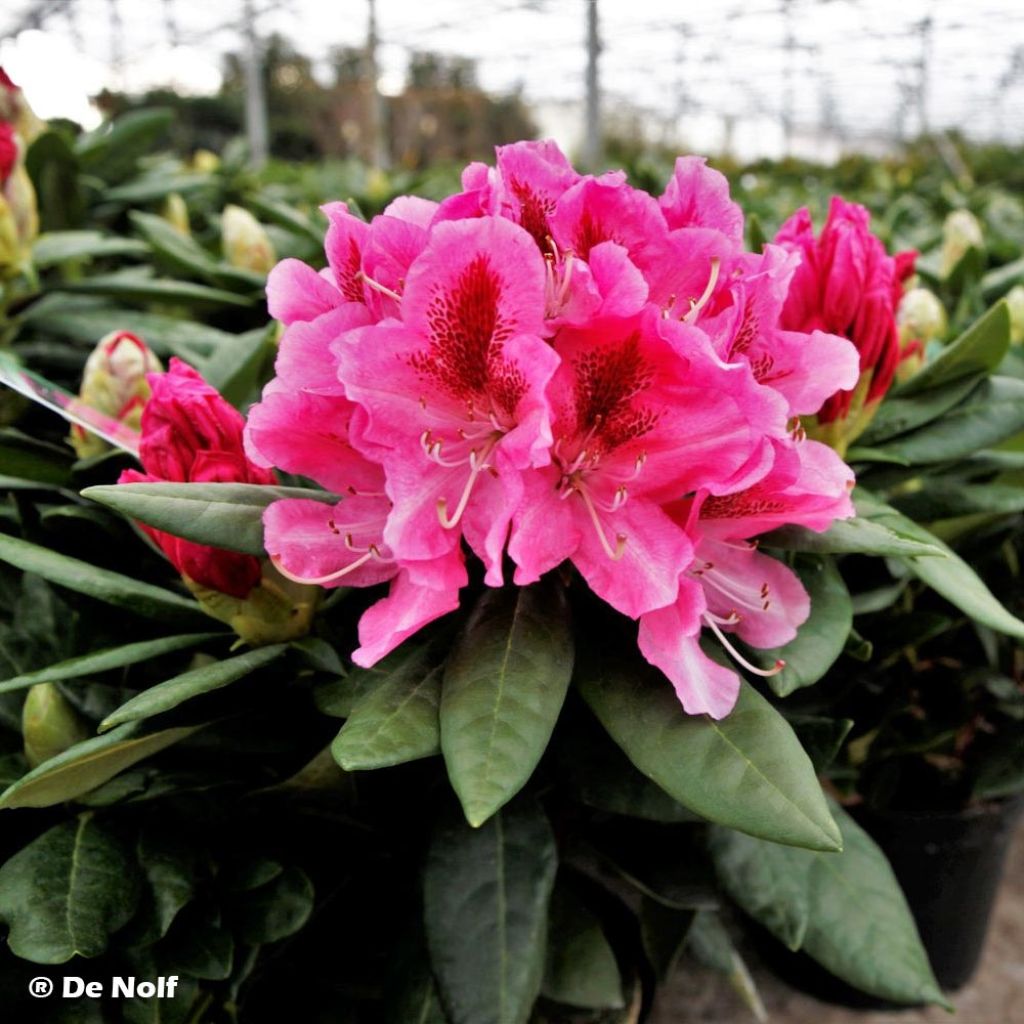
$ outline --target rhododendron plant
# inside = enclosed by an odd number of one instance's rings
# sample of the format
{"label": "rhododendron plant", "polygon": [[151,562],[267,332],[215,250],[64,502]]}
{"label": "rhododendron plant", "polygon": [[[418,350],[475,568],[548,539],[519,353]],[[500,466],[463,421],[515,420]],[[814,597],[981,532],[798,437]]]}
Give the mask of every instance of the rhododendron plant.
{"label": "rhododendron plant", "polygon": [[791,639],[808,614],[808,598],[795,574],[751,545],[758,533],[788,522],[820,530],[851,513],[852,476],[835,453],[804,436],[798,417],[814,415],[838,388],[853,389],[859,369],[856,349],[817,321],[797,330],[782,315],[800,259],[772,246],[759,256],[742,250],[742,217],[721,177],[694,158],[681,159],[661,200],[629,186],[620,173],[581,177],[551,142],[501,147],[495,168],[472,164],[463,175],[464,191],[440,203],[399,199],[367,225],[341,204],[328,205],[327,270],[321,274],[293,259],[278,264],[267,283],[271,312],[285,323],[275,377],[250,415],[245,444],[256,463],[308,476],[338,496],[337,505],[287,498],[265,511],[265,541],[274,564],[289,578],[323,586],[369,586],[390,580],[390,594],[363,615],[356,661],[369,666],[428,621],[456,608],[470,552],[483,563],[487,585],[501,586],[510,559],[515,585],[528,585],[567,562],[600,598],[640,623],[640,649],[670,677],[687,712],[726,715],[737,698],[739,676],[702,655],[697,642],[705,625],[722,638],[741,664],[763,674],[727,641],[732,631],[752,647],[777,647]]}

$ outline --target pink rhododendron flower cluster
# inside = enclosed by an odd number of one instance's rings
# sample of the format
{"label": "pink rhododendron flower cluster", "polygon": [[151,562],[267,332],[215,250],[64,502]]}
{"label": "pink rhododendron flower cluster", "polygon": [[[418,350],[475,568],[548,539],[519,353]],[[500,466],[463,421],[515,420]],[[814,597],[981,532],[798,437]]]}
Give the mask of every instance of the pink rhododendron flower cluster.
{"label": "pink rhododendron flower cluster", "polygon": [[327,205],[326,271],[285,259],[269,275],[271,314],[286,325],[274,378],[250,414],[244,441],[254,463],[308,476],[340,497],[335,505],[292,498],[271,504],[264,517],[267,552],[285,576],[326,586],[389,584],[389,592],[362,616],[356,663],[369,666],[427,623],[457,607],[470,552],[483,563],[487,585],[526,584],[569,562],[598,596],[639,623],[639,648],[671,681],[686,711],[721,717],[735,704],[740,677],[702,653],[701,631],[712,630],[747,669],[768,673],[735,650],[730,634],[756,649],[788,643],[809,613],[808,595],[790,568],[756,549],[756,536],[787,523],[822,530],[851,512],[852,473],[831,449],[805,437],[799,417],[814,415],[836,392],[855,387],[861,366],[855,345],[816,326],[793,328],[783,315],[802,256],[771,244],[759,255],[743,251],[743,218],[722,177],[696,158],[681,158],[661,198],[631,188],[622,173],[580,176],[552,142],[499,147],[496,167],[473,163],[464,171],[462,191],[440,203],[400,198],[367,225],[340,203]]}

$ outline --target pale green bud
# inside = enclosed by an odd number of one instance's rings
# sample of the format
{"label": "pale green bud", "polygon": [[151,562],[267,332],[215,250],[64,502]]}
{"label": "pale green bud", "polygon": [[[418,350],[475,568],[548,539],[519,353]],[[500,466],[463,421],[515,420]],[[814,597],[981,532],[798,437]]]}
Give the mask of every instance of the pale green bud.
{"label": "pale green bud", "polygon": [[937,296],[928,289],[919,287],[907,291],[900,302],[897,313],[897,323],[899,327],[901,347],[905,348],[907,344],[915,340],[925,343],[943,336],[947,329],[947,317],[945,309]]}
{"label": "pale green bud", "polygon": [[185,583],[207,613],[230,626],[242,640],[255,647],[292,640],[306,635],[310,630],[314,614],[324,593],[321,588],[297,583],[283,577],[268,560],[263,560],[261,580],[245,598],[238,598],[203,586],[184,576]]}
{"label": "pale green bud", "polygon": [[264,274],[268,273],[276,262],[276,254],[272,243],[265,229],[248,210],[234,205],[227,205],[222,213],[222,246],[225,259],[234,267]]}
{"label": "pale green bud", "polygon": [[19,157],[19,162],[13,169],[0,190],[0,277],[13,276],[20,272],[29,260],[32,244],[38,233],[39,225],[35,190]]}
{"label": "pale green bud", "polygon": [[182,235],[190,236],[191,232],[188,208],[182,196],[176,192],[169,194],[164,204],[161,216]]}
{"label": "pale green bud", "polygon": [[947,277],[970,249],[984,250],[984,240],[981,225],[975,216],[965,209],[951,211],[944,221],[941,267],[940,273],[943,278]]}
{"label": "pale green bud", "polygon": [[1017,284],[1005,296],[1009,308],[1010,322],[1010,339],[1012,344],[1019,345],[1024,343],[1024,285]]}
{"label": "pale green bud", "polygon": [[33,768],[88,738],[90,731],[83,720],[53,683],[39,683],[30,688],[23,707],[22,716],[22,729],[25,758]]}

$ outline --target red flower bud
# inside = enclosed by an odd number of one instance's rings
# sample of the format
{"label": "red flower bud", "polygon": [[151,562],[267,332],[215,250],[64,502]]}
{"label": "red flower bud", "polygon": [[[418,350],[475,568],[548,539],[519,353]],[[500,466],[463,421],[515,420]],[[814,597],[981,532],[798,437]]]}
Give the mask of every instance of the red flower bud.
{"label": "red flower bud", "polygon": [[[243,448],[244,417],[193,369],[177,359],[172,359],[168,373],[147,375],[152,393],[142,414],[140,456],[145,472],[125,470],[118,482],[232,482],[274,484],[274,474],[248,461]],[[244,599],[260,581],[261,565],[256,557],[197,544],[143,525],[143,529],[152,537],[175,567],[188,579],[204,587]]]}
{"label": "red flower bud", "polygon": [[782,327],[798,331],[822,330],[850,339],[860,354],[861,380],[856,390],[838,392],[825,403],[817,417],[822,424],[849,417],[855,394],[867,408],[885,394],[892,382],[901,353],[895,313],[903,292],[903,282],[913,271],[916,252],[905,252],[889,257],[881,241],[869,231],[869,214],[865,207],[832,197],[828,219],[817,240],[806,208],[797,212],[781,227],[775,242],[802,255],[802,262],[795,274],[783,312]]}

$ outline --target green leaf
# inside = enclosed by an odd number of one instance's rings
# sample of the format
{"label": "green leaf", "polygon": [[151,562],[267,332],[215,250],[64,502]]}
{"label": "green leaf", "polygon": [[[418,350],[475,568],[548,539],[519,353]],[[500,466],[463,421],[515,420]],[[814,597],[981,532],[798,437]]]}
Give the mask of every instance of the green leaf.
{"label": "green leaf", "polygon": [[29,573],[34,573],[52,582],[101,601],[143,616],[170,622],[193,622],[206,618],[194,601],[158,587],[69,557],[12,536],[0,534],[0,560]]}
{"label": "green leaf", "polygon": [[236,483],[131,483],[89,487],[82,491],[82,496],[114,509],[126,516],[176,536],[202,544],[258,556],[264,555],[262,515],[266,507],[276,501],[288,498],[304,498],[332,504],[340,500],[335,496],[315,489],[270,486]]}
{"label": "green leaf", "polygon": [[100,730],[105,731],[124,723],[133,722],[166,712],[193,698],[228,685],[271,663],[287,651],[287,644],[277,644],[255,649],[236,656],[195,668],[143,691],[122,705],[101,723]]}
{"label": "green leaf", "polygon": [[0,870],[0,918],[9,925],[8,946],[19,957],[40,964],[63,964],[76,955],[93,958],[106,950],[110,936],[129,921],[134,913],[139,891],[136,867],[118,840],[87,813],[50,829],[9,859]]}
{"label": "green leaf", "polygon": [[93,345],[110,330],[112,322],[120,329],[136,332],[160,356],[177,355],[190,362],[194,362],[225,344],[229,344],[234,335],[203,324],[171,316],[114,306],[94,298],[53,293],[45,297],[30,308],[24,316],[24,322],[31,323],[40,333],[53,334],[85,344]]}
{"label": "green leaf", "polygon": [[225,399],[238,407],[243,406],[246,399],[252,395],[259,383],[261,372],[269,355],[277,350],[273,342],[278,326],[272,322],[269,326],[233,336],[215,349],[211,357],[205,360],[199,368],[204,379],[219,391]]}
{"label": "green leaf", "polygon": [[35,187],[42,231],[49,231],[75,227],[83,221],[85,206],[78,170],[78,162],[65,137],[57,131],[47,131],[34,140],[27,153],[25,165]]}
{"label": "green leaf", "polygon": [[1024,429],[1024,382],[1013,378],[996,376],[983,381],[960,403],[929,424],[880,444],[876,451],[909,465],[924,465],[958,460],[990,446],[994,446]]}
{"label": "green leaf", "polygon": [[426,671],[421,679],[396,672],[357,702],[331,747],[332,756],[343,769],[350,771],[381,768],[435,755],[440,752],[440,731],[438,713],[441,696],[442,665]]}
{"label": "green leaf", "polygon": [[430,644],[421,642],[409,641],[370,668],[353,667],[349,673],[341,678],[315,688],[313,694],[315,704],[323,714],[337,718],[348,718],[356,705],[364,696],[395,679],[395,685],[412,686],[426,675],[433,663]]}
{"label": "green leaf", "polygon": [[897,495],[891,499],[892,506],[902,514],[919,523],[977,514],[1008,515],[1024,512],[1024,488],[1002,484],[967,484],[946,478],[926,479],[922,480],[920,489]]}
{"label": "green leaf", "polygon": [[974,374],[936,387],[922,393],[904,398],[892,397],[892,391],[885,397],[864,433],[857,440],[857,445],[873,446],[934,421],[963,400],[984,379],[985,374]]}
{"label": "green leaf", "polygon": [[843,834],[844,845],[842,853],[825,854],[776,845],[725,829],[713,829],[710,850],[722,884],[739,905],[792,949],[800,948],[844,981],[865,992],[900,1003],[928,1002],[949,1005],[938,987],[902,891],[883,853],[865,832],[838,805],[832,808]]}
{"label": "green leaf", "polygon": [[134,273],[121,272],[89,277],[81,280],[62,283],[61,290],[77,294],[96,295],[129,301],[144,302],[151,301],[192,305],[250,307],[255,300],[225,290],[195,283],[168,278],[157,278]]}
{"label": "green leaf", "polygon": [[1015,285],[1024,281],[1024,255],[1019,258],[990,271],[983,276],[981,282],[981,287],[985,300],[989,302],[1001,297]]}
{"label": "green leaf", "polygon": [[36,267],[42,269],[70,261],[84,261],[115,256],[130,256],[145,257],[150,251],[149,246],[134,239],[106,235],[94,230],[77,230],[73,231],[52,231],[40,235],[33,245],[32,258]]}
{"label": "green leaf", "polygon": [[573,646],[564,587],[552,577],[530,587],[489,590],[480,600],[447,660],[440,706],[441,745],[450,778],[470,824],[480,825],[517,793],[528,780],[546,748],[565,697],[572,671]]}
{"label": "green leaf", "polygon": [[696,911],[673,909],[645,895],[642,900],[640,908],[640,919],[641,937],[645,954],[660,981],[666,979],[672,972],[684,947],[690,929],[695,919]]}
{"label": "green leaf", "polygon": [[734,990],[758,1022],[762,1024],[769,1019],[755,983],[744,961],[735,948],[717,912],[699,911],[695,916],[687,936],[687,945],[692,955],[700,964],[725,976]]}
{"label": "green leaf", "polygon": [[186,172],[188,173],[168,174],[164,173],[144,176],[117,187],[108,189],[103,196],[105,201],[133,205],[154,202],[165,199],[172,193],[184,194],[201,189],[209,189],[215,185],[215,179],[207,173]]}
{"label": "green leaf", "polygon": [[847,553],[889,556],[939,556],[943,553],[937,541],[925,542],[904,531],[900,531],[859,515],[850,519],[836,521],[827,531],[820,533],[798,526],[786,526],[761,536],[763,546],[821,554],[843,554]]}
{"label": "green leaf", "polygon": [[173,120],[173,113],[169,108],[151,107],[125,113],[78,138],[75,143],[75,151],[84,167],[108,181],[117,179],[130,171],[138,158],[152,151],[154,144],[165,134]]}
{"label": "green leaf", "polygon": [[621,1008],[624,1004],[621,978],[615,957],[598,919],[573,890],[564,885],[556,885],[551,901],[547,961],[541,992],[548,999],[571,1006],[589,1009]]}
{"label": "green leaf", "polygon": [[336,676],[344,675],[344,669],[340,658],[334,646],[320,637],[307,636],[291,642],[291,648],[300,653],[307,665],[316,671]]}
{"label": "green leaf", "polygon": [[158,947],[165,965],[163,969],[168,974],[190,975],[201,979],[221,981],[230,977],[234,963],[235,941],[231,931],[222,923],[219,909],[208,901],[196,901],[179,914],[167,936]]}
{"label": "green leaf", "polygon": [[904,562],[913,574],[974,620],[1009,636],[1024,639],[1024,622],[1012,615],[994,596],[974,570],[948,547],[923,528],[866,492],[860,492],[856,499],[859,511],[885,526],[938,547],[946,554],[946,558],[905,558]]}
{"label": "green leaf", "polygon": [[417,907],[417,912],[410,926],[400,930],[392,941],[388,967],[383,984],[384,1000],[380,1012],[382,1024],[450,1024],[440,1003],[440,998],[430,965],[423,930],[421,908]]}
{"label": "green leaf", "polygon": [[748,213],[746,220],[746,231],[748,243],[748,248],[755,253],[760,253],[765,245],[769,240],[766,234],[761,220],[756,213]]}
{"label": "green leaf", "polygon": [[561,774],[566,777],[574,798],[585,805],[613,814],[670,824],[700,820],[695,814],[636,769],[623,752],[591,718],[574,724],[573,730],[563,737],[558,749],[558,764]]}
{"label": "green leaf", "polygon": [[135,664],[170,653],[187,649],[226,636],[221,633],[200,633],[173,636],[127,644],[119,647],[103,649],[57,663],[46,668],[11,678],[0,683],[0,693],[25,688],[40,683],[80,678]]}
{"label": "green leaf", "polygon": [[432,964],[451,1024],[526,1024],[540,988],[545,958],[548,907],[555,876],[557,855],[554,838],[546,818],[537,803],[525,799],[496,812],[481,828],[473,829],[453,815],[438,827],[429,848],[424,879],[425,923]]}
{"label": "green leaf", "polygon": [[323,244],[324,232],[323,228],[292,207],[261,194],[256,193],[246,197],[245,206],[262,220],[279,225],[297,234],[302,235],[321,245]]}
{"label": "green leaf", "polygon": [[312,882],[301,869],[293,866],[286,868],[266,885],[247,891],[232,912],[231,921],[236,934],[244,943],[259,945],[278,941],[297,932],[305,925],[313,909],[314,893]]}
{"label": "green leaf", "polygon": [[161,751],[195,732],[197,727],[179,727],[146,734],[133,723],[121,729],[83,741],[41,764],[7,788],[0,796],[0,808],[45,807],[72,800],[98,787],[129,767]]}
{"label": "green leaf", "polygon": [[0,560],[51,582],[104,602],[136,612],[144,616],[165,619],[184,619],[192,625],[206,618],[194,602],[173,592],[78,560],[13,536],[0,533]]}
{"label": "green leaf", "polygon": [[789,714],[787,719],[794,730],[802,746],[809,756],[816,771],[823,772],[828,769],[838,754],[846,737],[854,724],[853,720],[802,714]]}
{"label": "green leaf", "polygon": [[834,561],[828,558],[805,556],[796,562],[795,568],[811,599],[810,617],[799,628],[796,638],[784,647],[763,652],[762,656],[768,661],[779,658],[785,662],[785,669],[768,680],[772,690],[782,698],[801,688],[814,684],[824,676],[843,651],[853,618],[851,599]]}
{"label": "green leaf", "polygon": [[25,480],[58,487],[68,487],[71,482],[71,472],[72,458],[67,449],[38,440],[12,428],[0,429],[0,462],[5,474]]}
{"label": "green leaf", "polygon": [[735,709],[723,720],[687,715],[663,675],[643,665],[610,656],[581,673],[577,681],[583,696],[609,733],[639,769],[681,803],[707,819],[778,842],[824,850],[838,850],[841,840],[810,762],[791,729],[778,712],[748,684],[743,683]]}
{"label": "green leaf", "polygon": [[133,209],[128,215],[133,225],[146,240],[163,263],[169,265],[171,271],[198,277],[217,286],[251,291],[262,290],[265,284],[265,276],[234,268],[215,259],[190,236],[181,233],[162,217]]}
{"label": "green leaf", "polygon": [[954,342],[942,350],[940,354],[917,373],[890,393],[893,399],[919,395],[933,388],[977,374],[986,374],[994,371],[1005,355],[1009,345],[1010,335],[1009,307],[1005,301],[1000,301],[990,309]]}
{"label": "green leaf", "polygon": [[144,879],[143,907],[130,929],[133,946],[149,944],[165,936],[180,911],[191,902],[196,892],[197,855],[193,846],[169,828],[163,828],[149,824],[140,834],[135,853]]}

